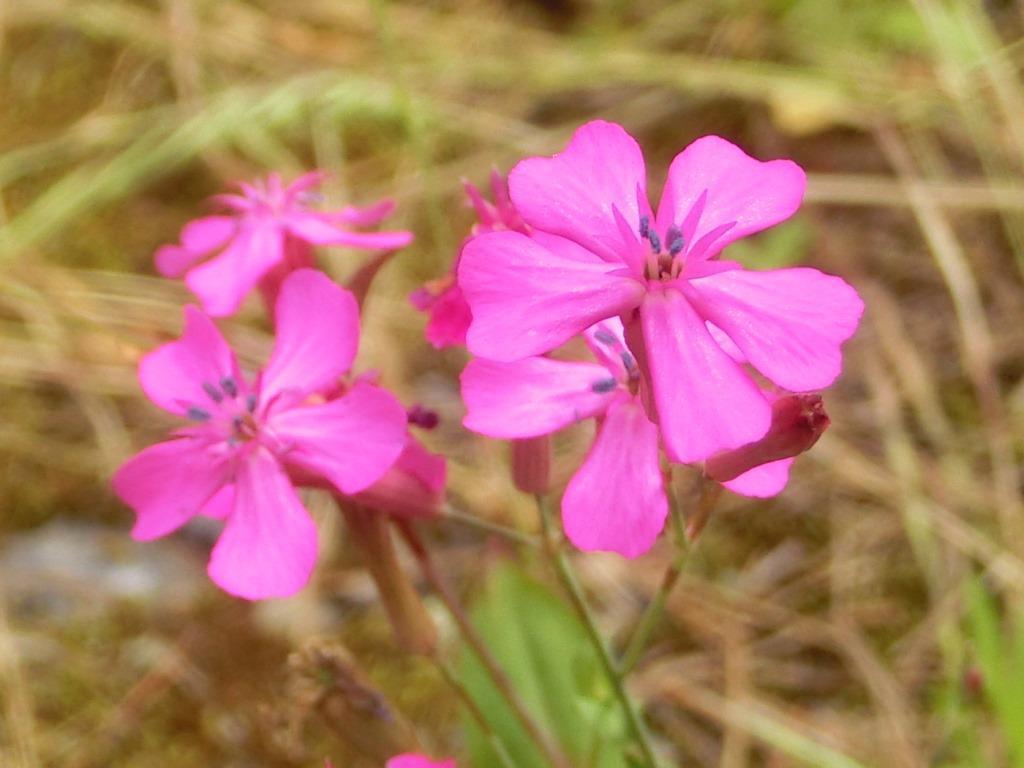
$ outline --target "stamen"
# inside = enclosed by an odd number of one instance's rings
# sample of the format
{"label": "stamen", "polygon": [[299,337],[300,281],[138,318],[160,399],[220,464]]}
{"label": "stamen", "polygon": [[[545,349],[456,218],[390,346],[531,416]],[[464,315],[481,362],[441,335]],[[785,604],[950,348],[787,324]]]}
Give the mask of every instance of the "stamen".
{"label": "stamen", "polygon": [[617,346],[618,342],[617,338],[610,332],[604,329],[599,329],[594,335],[595,340],[607,346]]}
{"label": "stamen", "polygon": [[232,426],[233,430],[236,434],[240,434],[242,432],[243,422],[244,424],[242,416],[236,416],[232,418]]}
{"label": "stamen", "polygon": [[223,398],[221,391],[217,389],[214,385],[208,382],[203,382],[202,387],[208,396],[216,403],[222,402]]}
{"label": "stamen", "polygon": [[673,225],[666,230],[666,238],[670,255],[674,257],[684,249],[685,241],[682,232],[677,226]]}
{"label": "stamen", "polygon": [[637,364],[635,359],[631,352],[625,349],[621,354],[621,359],[624,366],[628,373],[632,374],[637,371]]}
{"label": "stamen", "polygon": [[257,396],[253,393],[251,393],[246,396],[246,408],[249,413],[253,413],[255,411],[257,403]]}
{"label": "stamen", "polygon": [[194,421],[201,422],[208,421],[211,417],[210,413],[203,409],[194,406],[190,406],[186,413],[187,418]]}
{"label": "stamen", "polygon": [[618,382],[613,378],[599,380],[592,383],[591,388],[593,392],[600,394],[606,393],[611,391],[617,387]]}
{"label": "stamen", "polygon": [[642,239],[648,239],[650,231],[649,226],[650,222],[648,216],[645,215],[640,217],[639,226],[639,233]]}
{"label": "stamen", "polygon": [[224,377],[221,381],[221,386],[224,392],[228,394],[228,396],[233,398],[238,395],[238,389],[235,380],[231,377]]}
{"label": "stamen", "polygon": [[655,253],[659,253],[661,250],[661,242],[659,237],[657,233],[653,230],[649,230],[648,235],[648,239],[651,245],[652,251]]}

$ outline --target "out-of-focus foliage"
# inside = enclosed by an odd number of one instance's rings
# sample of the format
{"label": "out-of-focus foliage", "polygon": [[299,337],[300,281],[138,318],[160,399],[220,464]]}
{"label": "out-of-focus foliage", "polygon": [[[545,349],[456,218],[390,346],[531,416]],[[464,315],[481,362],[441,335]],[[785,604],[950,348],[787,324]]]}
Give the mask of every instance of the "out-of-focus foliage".
{"label": "out-of-focus foliage", "polygon": [[[471,615],[485,641],[519,688],[526,704],[542,723],[548,725],[574,766],[598,768],[623,768],[628,765],[625,754],[628,743],[621,711],[617,708],[585,631],[562,601],[507,564],[491,572]],[[546,765],[471,651],[463,652],[463,680],[493,724],[496,732],[515,757],[517,766],[542,768]],[[478,768],[500,764],[478,727],[467,719],[472,764]]]}

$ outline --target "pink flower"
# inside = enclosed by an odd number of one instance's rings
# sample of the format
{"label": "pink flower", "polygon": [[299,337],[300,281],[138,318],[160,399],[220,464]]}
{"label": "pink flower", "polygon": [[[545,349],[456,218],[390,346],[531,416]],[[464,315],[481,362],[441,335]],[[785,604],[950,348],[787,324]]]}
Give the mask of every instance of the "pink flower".
{"label": "pink flower", "polygon": [[530,357],[508,363],[477,358],[470,361],[461,376],[462,394],[468,410],[463,424],[472,431],[502,439],[531,438],[548,434],[585,418],[596,418],[599,424],[596,438],[583,464],[569,482],[562,500],[563,525],[567,536],[579,549],[617,552],[631,558],[648,551],[663,528],[668,508],[659,461],[658,428],[648,419],[636,393],[639,373],[635,360],[626,347],[619,321],[612,319],[588,329],[585,339],[600,363],[562,361],[543,357]]}
{"label": "pink flower", "polygon": [[272,307],[282,280],[293,270],[314,266],[312,246],[343,246],[367,249],[398,249],[412,241],[411,233],[403,231],[369,233],[350,231],[347,226],[372,226],[390,214],[394,206],[389,200],[366,208],[347,207],[337,211],[317,211],[308,206],[314,196],[309,189],[320,183],[325,174],[313,171],[302,176],[288,186],[282,186],[279,175],[271,174],[264,184],[239,184],[242,194],[224,194],[213,199],[229,212],[193,220],[181,231],[180,244],[163,246],[154,254],[158,272],[167,277],[178,277],[184,274],[186,283],[199,299],[207,314],[215,317],[233,314],[250,291],[259,284]]}
{"label": "pink flower", "polygon": [[212,321],[194,306],[185,308],[185,328],[181,339],[164,345],[144,357],[139,366],[140,385],[158,407],[191,420],[191,425],[176,431],[172,440],[148,447],[120,466],[112,481],[116,493],[138,515],[131,534],[138,540],[152,540],[171,533],[200,512],[225,519],[225,525],[208,563],[210,576],[225,591],[250,600],[291,595],[307,583],[317,556],[316,528],[294,489],[291,475],[330,486],[345,494],[359,493],[380,480],[402,452],[406,442],[406,415],[393,396],[371,384],[357,383],[344,395],[326,402],[322,395],[350,368],[358,347],[359,315],[354,297],[314,270],[298,270],[284,281],[276,305],[276,342],[268,364],[256,378],[245,378],[234,354]]}
{"label": "pink flower", "polygon": [[770,429],[772,405],[751,376],[728,352],[736,348],[752,367],[784,390],[800,392],[822,389],[832,383],[841,370],[840,345],[854,333],[864,308],[860,297],[845,281],[809,268],[750,271],[717,258],[728,244],[786,220],[800,207],[805,185],[804,171],[788,160],[759,162],[725,140],[711,136],[698,139],[673,159],[656,216],[646,196],[646,171],[639,145],[618,125],[597,121],[580,127],[564,152],[551,158],[531,158],[519,163],[509,176],[510,199],[533,235],[510,231],[483,233],[464,247],[457,279],[474,316],[466,338],[471,353],[505,363],[547,352],[604,318],[620,316],[641,373],[644,403],[652,419],[659,424],[667,452],[674,461],[689,463],[756,441]]}
{"label": "pink flower", "polygon": [[[414,307],[429,314],[429,318],[425,333],[427,340],[437,349],[465,344],[467,331],[472,319],[469,307],[455,278],[459,261],[457,257],[449,275],[428,282],[410,294],[409,298]],[[491,186],[494,203],[486,201],[476,186],[464,180],[465,191],[477,215],[478,221],[473,227],[472,234],[499,231],[516,231],[528,234],[529,230],[510,201],[506,179],[495,169],[491,175]]]}
{"label": "pink flower", "polygon": [[408,753],[391,758],[386,764],[385,768],[456,768],[456,763],[454,759],[445,760],[438,762],[433,761],[423,755]]}

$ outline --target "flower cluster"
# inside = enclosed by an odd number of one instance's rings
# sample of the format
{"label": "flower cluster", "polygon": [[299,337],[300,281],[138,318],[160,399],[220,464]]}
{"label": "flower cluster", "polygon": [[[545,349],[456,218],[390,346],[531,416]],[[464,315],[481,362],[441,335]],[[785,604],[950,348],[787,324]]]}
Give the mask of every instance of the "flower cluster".
{"label": "flower cluster", "polygon": [[[599,424],[593,445],[562,497],[565,533],[580,549],[614,551],[630,558],[649,550],[663,527],[668,508],[661,461],[702,465],[706,475],[739,494],[767,498],[785,487],[793,457],[810,447],[828,424],[818,391],[830,385],[841,371],[841,344],[854,334],[864,308],[858,293],[842,279],[808,268],[753,271],[720,257],[729,244],[783,222],[799,209],[806,185],[803,171],[791,160],[758,161],[724,139],[709,135],[692,143],[673,159],[656,213],[646,193],[646,169],[638,143],[618,125],[597,121],[581,126],[561,154],[521,161],[504,181],[493,179],[495,205],[484,203],[474,188],[468,190],[481,222],[464,244],[456,264],[457,283],[445,279],[443,292],[427,287],[413,302],[430,310],[435,346],[465,341],[473,358],[461,376],[467,428],[491,437],[517,439],[545,435],[580,420],[594,418]],[[597,362],[564,361],[549,354],[581,335]]]}
{"label": "flower cluster", "polygon": [[[819,393],[841,373],[841,345],[855,333],[863,310],[861,298],[844,280],[807,267],[754,271],[721,257],[727,245],[787,220],[802,204],[806,175],[791,160],[758,161],[724,139],[709,135],[692,143],[673,159],[656,211],[648,197],[645,164],[637,142],[619,125],[598,121],[579,127],[563,153],[521,161],[506,178],[491,174],[492,203],[468,182],[465,190],[479,220],[463,243],[450,274],[411,294],[412,304],[430,315],[425,336],[437,348],[465,344],[472,357],[460,377],[468,430],[546,450],[546,435],[590,418],[598,424],[593,444],[561,497],[565,534],[578,547],[635,557],[651,549],[670,510],[665,481],[667,463],[698,465],[707,477],[742,495],[768,498],[784,489],[794,457],[811,447],[829,423]],[[357,298],[316,270],[316,245],[392,250],[410,243],[411,233],[355,231],[379,223],[394,207],[386,201],[365,209],[316,210],[312,190],[323,175],[311,172],[286,187],[277,176],[215,200],[227,212],[194,220],[181,232],[180,243],[157,250],[156,267],[166,276],[183,276],[203,308],[186,307],[184,335],[147,355],[140,364],[140,384],[153,403],[188,422],[169,440],[146,449],[120,467],[113,488],[138,513],[133,535],[142,540],[166,535],[200,513],[225,520],[210,562],[210,576],[227,592],[253,599],[292,594],[307,582],[317,556],[316,529],[294,489],[319,486],[360,506],[406,517],[433,516],[443,501],[445,465],[411,436],[409,424],[430,427],[437,417],[419,407],[407,412],[371,375],[351,376],[360,334]],[[254,288],[259,289],[275,322],[276,344],[262,372],[246,374],[211,318],[231,314]],[[564,346],[589,347],[592,360],[565,359]]]}
{"label": "flower cluster", "polygon": [[[113,478],[114,491],[137,513],[132,536],[145,541],[169,534],[199,514],[223,520],[224,525],[209,562],[210,577],[226,592],[254,600],[292,595],[307,583],[317,558],[317,531],[295,488],[302,486],[325,488],[370,509],[396,515],[423,516],[435,513],[443,493],[445,470],[443,459],[428,452],[409,432],[409,415],[392,394],[379,386],[372,376],[350,376],[359,345],[360,315],[355,296],[314,269],[313,244],[392,249],[411,242],[409,232],[356,233],[343,226],[377,223],[393,206],[387,201],[367,209],[320,212],[310,208],[310,189],[323,175],[310,173],[285,188],[275,175],[263,185],[242,185],[243,194],[216,198],[234,214],[197,219],[183,229],[180,245],[162,247],[156,254],[157,267],[165,276],[182,274],[203,305],[185,307],[183,335],[146,355],[138,365],[141,387],[152,403],[185,421],[170,440],[145,449],[122,465]],[[247,374],[211,317],[232,313],[258,284],[274,317],[275,344],[265,367]],[[200,267],[193,264],[219,247],[221,253]]]}
{"label": "flower cluster", "polygon": [[[806,175],[791,160],[758,161],[724,139],[709,135],[692,143],[673,159],[656,211],[647,195],[645,163],[637,142],[619,125],[598,121],[580,127],[562,153],[521,161],[507,177],[491,174],[491,202],[468,182],[465,190],[478,218],[447,275],[412,293],[411,303],[429,315],[425,337],[435,348],[465,346],[471,356],[460,377],[467,430],[513,442],[513,478],[521,490],[541,495],[549,491],[550,435],[580,421],[596,422],[594,441],[561,495],[565,536],[579,549],[637,557],[653,547],[668,518],[671,464],[697,465],[706,478],[744,496],[768,497],[783,491],[796,456],[812,447],[830,423],[820,393],[841,373],[841,347],[857,330],[864,306],[856,291],[841,279],[807,267],[753,271],[723,257],[727,245],[787,220],[802,204]],[[113,490],[137,514],[131,535],[145,541],[168,535],[200,514],[223,522],[207,568],[214,583],[233,595],[252,600],[290,596],[308,583],[318,556],[317,528],[300,497],[299,488],[323,489],[337,497],[356,545],[362,548],[400,642],[423,653],[433,653],[435,632],[391,545],[388,521],[396,522],[432,582],[438,579],[410,519],[434,517],[444,505],[446,464],[417,440],[411,428],[433,428],[439,417],[421,405],[406,410],[372,372],[353,373],[360,341],[361,301],[388,254],[412,242],[411,232],[366,231],[392,213],[391,202],[326,212],[315,206],[321,173],[314,171],[285,186],[277,175],[214,199],[223,212],[190,222],[175,243],[155,252],[156,269],[166,277],[182,277],[200,304],[185,307],[183,334],[143,356],[139,364],[140,387],[154,404],[180,420],[170,437],[130,457],[113,477]],[[274,328],[274,345],[262,369],[246,371],[213,319],[234,314],[254,290],[261,294]],[[316,247],[341,246],[375,251],[344,288],[317,269]],[[387,768],[456,768],[411,752],[388,759]],[[692,537],[702,524],[700,511],[686,523]]]}

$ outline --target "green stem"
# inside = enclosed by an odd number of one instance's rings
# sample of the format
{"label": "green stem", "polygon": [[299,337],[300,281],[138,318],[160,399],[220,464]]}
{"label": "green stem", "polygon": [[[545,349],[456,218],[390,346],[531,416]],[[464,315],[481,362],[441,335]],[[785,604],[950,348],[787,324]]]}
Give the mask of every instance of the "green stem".
{"label": "green stem", "polygon": [[[686,526],[672,485],[671,466],[665,470],[665,487],[669,503],[672,523],[674,527],[677,551],[665,573],[658,589],[652,597],[631,636],[622,657],[621,666],[621,673],[625,678],[634,670],[648,644],[651,636],[662,617],[667,600],[679,579],[688,559],[690,548],[685,534]],[[707,486],[703,484],[701,500],[706,500],[705,490]]]}
{"label": "green stem", "polygon": [[536,548],[542,546],[537,537],[456,509],[447,503],[442,510],[443,518],[466,526],[476,528],[482,531],[502,537],[517,544]]}
{"label": "green stem", "polygon": [[626,718],[627,725],[642,754],[643,764],[649,768],[659,768],[648,736],[639,715],[625,688],[622,676],[597,626],[582,590],[567,558],[556,542],[546,498],[538,493],[535,497],[541,523],[546,552],[575,610],[578,615],[599,658],[601,665]]}
{"label": "green stem", "polygon": [[550,741],[531,715],[512,684],[510,679],[472,623],[461,602],[452,587],[436,568],[433,559],[412,522],[405,520],[397,520],[396,525],[419,563],[423,575],[441,600],[454,620],[464,640],[478,658],[493,683],[530,739],[534,742],[549,763],[558,768],[568,768],[569,762]]}
{"label": "green stem", "polygon": [[435,657],[435,663],[442,676],[467,708],[479,727],[504,768],[518,768],[509,754],[504,744],[491,727],[477,703],[469,692],[458,680],[453,670],[443,661],[439,657]]}
{"label": "green stem", "polygon": [[634,669],[646,648],[652,634],[662,617],[667,599],[677,583],[685,565],[688,555],[688,550],[678,552],[664,574],[660,587],[651,599],[631,636],[621,662],[621,675],[626,678]]}

